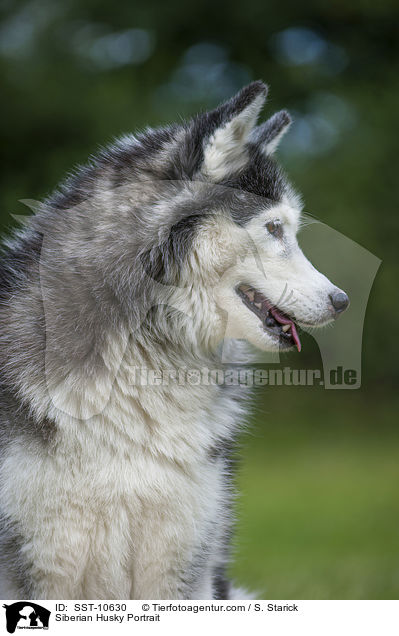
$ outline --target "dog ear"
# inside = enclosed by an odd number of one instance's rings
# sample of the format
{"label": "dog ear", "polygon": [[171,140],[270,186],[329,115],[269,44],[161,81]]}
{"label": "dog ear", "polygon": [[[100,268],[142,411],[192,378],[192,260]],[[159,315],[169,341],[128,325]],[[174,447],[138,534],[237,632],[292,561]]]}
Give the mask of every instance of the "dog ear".
{"label": "dog ear", "polygon": [[259,147],[262,152],[267,155],[273,154],[277,148],[282,138],[288,130],[292,122],[291,116],[289,114],[285,109],[276,113],[265,122],[254,129],[251,135],[250,142]]}
{"label": "dog ear", "polygon": [[205,128],[205,132],[211,128],[211,134],[206,134],[203,150],[204,156],[201,171],[205,176],[214,181],[218,181],[222,179],[228,174],[242,168],[247,162],[247,152],[246,145],[266,99],[267,87],[262,81],[256,81],[243,88],[239,93],[215,110],[203,115],[201,123]]}

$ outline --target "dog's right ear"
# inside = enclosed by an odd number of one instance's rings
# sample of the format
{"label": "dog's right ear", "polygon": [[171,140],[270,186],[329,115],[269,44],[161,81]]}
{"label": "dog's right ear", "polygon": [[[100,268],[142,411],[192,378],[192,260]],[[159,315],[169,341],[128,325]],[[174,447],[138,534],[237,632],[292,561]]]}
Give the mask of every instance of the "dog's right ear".
{"label": "dog's right ear", "polygon": [[256,81],[243,88],[239,93],[215,110],[199,116],[196,123],[202,137],[203,149],[203,161],[199,172],[212,181],[220,181],[229,174],[238,170],[245,165],[248,157],[246,146],[251,133],[255,126],[260,112],[266,99],[267,87],[262,81]]}

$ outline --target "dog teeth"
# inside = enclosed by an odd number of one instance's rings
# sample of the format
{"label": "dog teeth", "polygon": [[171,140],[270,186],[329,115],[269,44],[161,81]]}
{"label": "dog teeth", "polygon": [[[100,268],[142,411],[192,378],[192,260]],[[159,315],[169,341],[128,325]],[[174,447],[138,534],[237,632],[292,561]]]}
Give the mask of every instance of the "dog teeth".
{"label": "dog teeth", "polygon": [[262,309],[262,304],[257,302],[255,302],[254,305],[256,307],[260,310]]}
{"label": "dog teeth", "polygon": [[288,325],[284,325],[282,328],[282,331],[286,333],[290,328],[291,326],[290,324],[286,324]]}
{"label": "dog teeth", "polygon": [[249,291],[245,292],[248,299],[252,302],[254,301],[255,294],[254,291],[248,290]]}

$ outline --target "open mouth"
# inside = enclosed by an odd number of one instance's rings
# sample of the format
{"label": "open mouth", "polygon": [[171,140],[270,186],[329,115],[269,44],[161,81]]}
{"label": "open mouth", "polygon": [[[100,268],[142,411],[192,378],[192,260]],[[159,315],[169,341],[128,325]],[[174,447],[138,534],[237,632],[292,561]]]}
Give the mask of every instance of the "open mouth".
{"label": "open mouth", "polygon": [[265,331],[279,341],[280,347],[285,348],[296,346],[298,353],[301,349],[301,344],[294,321],[281,311],[276,308],[263,294],[247,284],[240,284],[236,289],[237,294],[240,296],[243,302],[261,321]]}

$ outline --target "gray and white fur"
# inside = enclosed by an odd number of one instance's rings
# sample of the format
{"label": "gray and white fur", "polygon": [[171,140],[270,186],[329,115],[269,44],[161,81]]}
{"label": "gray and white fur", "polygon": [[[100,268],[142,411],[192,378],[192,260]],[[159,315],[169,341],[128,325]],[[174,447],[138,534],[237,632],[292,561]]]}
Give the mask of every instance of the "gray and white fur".
{"label": "gray and white fur", "polygon": [[0,597],[7,599],[237,599],[245,593],[233,587],[226,577],[233,523],[232,447],[245,422],[249,392],[247,387],[173,381],[139,385],[134,370],[225,369],[246,359],[248,343],[264,351],[293,347],[292,325],[283,332],[278,317],[272,329],[238,291],[255,289],[265,307],[273,307],[293,325],[318,326],[335,318],[345,304],[345,295],[307,262],[296,241],[301,203],[271,155],[291,121],[285,110],[256,126],[268,90],[262,82],[253,82],[216,110],[198,115],[188,122],[121,138],[68,178],[4,246],[0,268],[0,506],[1,528]]}

